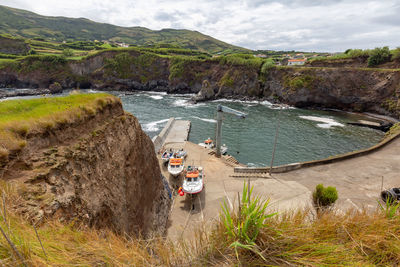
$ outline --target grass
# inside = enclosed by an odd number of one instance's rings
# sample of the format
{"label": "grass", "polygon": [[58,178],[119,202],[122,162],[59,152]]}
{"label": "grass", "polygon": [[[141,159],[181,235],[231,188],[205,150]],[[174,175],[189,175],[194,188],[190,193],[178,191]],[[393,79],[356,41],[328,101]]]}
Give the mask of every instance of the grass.
{"label": "grass", "polygon": [[107,94],[73,94],[63,97],[49,97],[25,100],[18,99],[0,102],[0,158],[6,158],[9,153],[13,151],[20,151],[26,144],[26,138],[30,133],[47,131],[67,123],[72,123],[86,116],[91,116],[100,110],[104,108],[107,104],[119,101],[117,98]]}

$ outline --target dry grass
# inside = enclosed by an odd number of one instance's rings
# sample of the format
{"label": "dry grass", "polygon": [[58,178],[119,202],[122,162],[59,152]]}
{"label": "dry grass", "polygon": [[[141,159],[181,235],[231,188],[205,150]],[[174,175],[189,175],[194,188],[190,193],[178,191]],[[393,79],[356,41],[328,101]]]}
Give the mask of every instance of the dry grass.
{"label": "dry grass", "polygon": [[261,230],[256,243],[262,253],[260,255],[244,249],[239,252],[239,259],[235,257],[234,249],[228,246],[230,240],[226,239],[225,228],[224,224],[219,224],[211,235],[210,250],[207,254],[207,260],[211,262],[218,260],[228,259],[235,264],[240,264],[256,266],[275,265],[327,266],[398,266],[400,262],[400,217],[399,210],[393,218],[388,218],[384,212],[378,210],[373,213],[350,211],[345,214],[340,214],[330,211],[310,220],[311,213],[306,211],[285,215],[269,221],[268,225]]}
{"label": "dry grass", "polygon": [[80,94],[74,93],[68,96],[32,99],[26,100],[12,100],[0,102],[0,159],[7,158],[10,152],[21,150],[26,144],[26,138],[29,134],[37,132],[44,132],[66,124],[73,123],[86,117],[95,115],[99,111],[109,104],[120,100],[108,94]]}

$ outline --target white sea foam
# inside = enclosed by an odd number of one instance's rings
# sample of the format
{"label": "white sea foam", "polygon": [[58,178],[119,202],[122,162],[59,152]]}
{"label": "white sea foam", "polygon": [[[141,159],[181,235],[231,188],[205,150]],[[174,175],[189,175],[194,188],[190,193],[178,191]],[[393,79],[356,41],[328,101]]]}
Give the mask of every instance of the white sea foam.
{"label": "white sea foam", "polygon": [[160,95],[167,95],[167,92],[162,92],[150,91],[146,93],[149,93],[147,94]]}
{"label": "white sea foam", "polygon": [[191,108],[195,108],[199,107],[204,106],[207,104],[205,103],[199,103],[197,104],[193,103],[187,99],[179,99],[174,101],[173,105],[179,107]]}
{"label": "white sea foam", "polygon": [[327,129],[332,127],[333,126],[344,127],[344,124],[338,122],[333,119],[324,117],[310,116],[298,116],[303,119],[319,122],[323,122],[316,125],[321,128],[325,128]]}
{"label": "white sea foam", "polygon": [[159,100],[163,99],[163,96],[161,95],[151,95],[148,97],[155,99],[155,100]]}
{"label": "white sea foam", "polygon": [[191,103],[187,102],[189,101],[185,99],[180,99],[176,100],[173,104],[174,106],[181,107],[185,107]]}
{"label": "white sea foam", "polygon": [[162,119],[164,120],[154,121],[143,125],[144,130],[147,132],[155,132],[159,130],[159,124],[161,124],[166,122],[170,119]]}
{"label": "white sea foam", "polygon": [[295,107],[287,106],[289,105],[273,104],[266,100],[262,101],[254,100],[247,100],[229,99],[219,99],[211,101],[214,102],[225,102],[240,103],[245,105],[248,106],[262,105],[267,107],[271,109],[295,109]]}
{"label": "white sea foam", "polygon": [[212,119],[201,118],[196,116],[192,116],[192,117],[206,122],[214,123],[218,122],[216,120]]}

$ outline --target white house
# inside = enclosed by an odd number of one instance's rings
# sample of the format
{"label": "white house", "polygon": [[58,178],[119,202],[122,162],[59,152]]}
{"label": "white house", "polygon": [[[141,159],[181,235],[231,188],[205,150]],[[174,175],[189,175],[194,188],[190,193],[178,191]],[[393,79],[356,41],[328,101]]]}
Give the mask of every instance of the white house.
{"label": "white house", "polygon": [[288,62],[288,66],[299,65],[304,65],[306,61],[306,59],[289,59]]}

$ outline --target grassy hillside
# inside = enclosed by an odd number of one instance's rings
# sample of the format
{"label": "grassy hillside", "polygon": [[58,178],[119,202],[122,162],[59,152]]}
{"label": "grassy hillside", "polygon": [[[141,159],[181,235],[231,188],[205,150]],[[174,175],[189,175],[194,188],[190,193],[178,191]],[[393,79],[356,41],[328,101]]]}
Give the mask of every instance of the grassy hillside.
{"label": "grassy hillside", "polygon": [[195,31],[168,29],[163,29],[159,31],[155,31],[141,27],[121,27],[109,24],[94,22],[90,20],[82,18],[76,19],[74,18],[42,16],[28,11],[12,8],[0,5],[0,33],[5,33],[26,38],[41,38],[47,40],[60,42],[67,41],[105,40],[119,42],[123,42],[134,45],[147,46],[159,44],[166,44],[178,46],[189,49],[195,49],[212,53],[220,53],[245,52],[250,50],[231,45]]}

